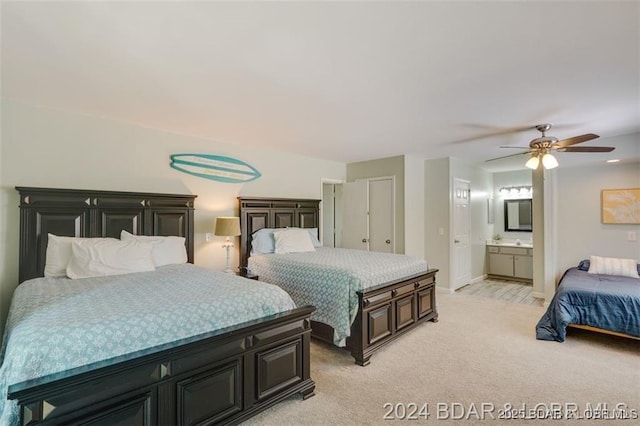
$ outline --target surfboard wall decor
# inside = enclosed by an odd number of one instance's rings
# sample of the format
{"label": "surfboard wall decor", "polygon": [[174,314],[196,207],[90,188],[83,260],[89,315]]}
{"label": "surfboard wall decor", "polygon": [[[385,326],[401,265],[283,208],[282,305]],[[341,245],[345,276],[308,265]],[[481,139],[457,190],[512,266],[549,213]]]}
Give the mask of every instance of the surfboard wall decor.
{"label": "surfboard wall decor", "polygon": [[174,154],[170,156],[171,160],[171,167],[182,172],[203,178],[228,183],[243,183],[252,181],[261,177],[261,173],[254,167],[240,160],[224,156],[201,154]]}

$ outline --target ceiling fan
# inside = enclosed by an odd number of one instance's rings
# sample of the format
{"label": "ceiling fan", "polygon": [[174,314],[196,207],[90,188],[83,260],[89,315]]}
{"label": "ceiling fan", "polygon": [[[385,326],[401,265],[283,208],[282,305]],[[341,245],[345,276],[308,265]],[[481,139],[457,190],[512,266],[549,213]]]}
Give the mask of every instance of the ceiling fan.
{"label": "ceiling fan", "polygon": [[553,151],[564,152],[609,152],[614,150],[614,147],[599,147],[595,146],[581,147],[572,146],[600,137],[597,134],[589,133],[561,140],[551,136],[546,136],[546,132],[551,128],[551,124],[541,124],[534,127],[542,133],[541,137],[536,138],[531,141],[528,147],[504,146],[500,148],[505,148],[526,149],[527,151],[519,153],[491,159],[489,161],[526,154],[531,154],[530,158],[524,166],[534,170],[538,168],[540,162],[542,162],[544,169],[551,169],[557,167],[558,163],[556,159],[552,154]]}

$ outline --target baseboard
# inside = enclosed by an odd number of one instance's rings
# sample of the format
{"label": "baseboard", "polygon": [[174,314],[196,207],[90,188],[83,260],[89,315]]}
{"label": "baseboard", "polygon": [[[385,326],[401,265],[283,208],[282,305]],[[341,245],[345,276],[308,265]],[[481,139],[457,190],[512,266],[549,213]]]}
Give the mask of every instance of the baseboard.
{"label": "baseboard", "polygon": [[455,290],[448,288],[443,287],[436,285],[436,290],[437,292],[441,292],[449,294],[454,294],[455,292]]}
{"label": "baseboard", "polygon": [[449,294],[453,294],[459,289],[465,286],[476,283],[481,282],[487,278],[486,274],[479,276],[472,279],[466,283],[454,288],[448,288],[436,286],[436,289]]}
{"label": "baseboard", "polygon": [[487,280],[487,275],[485,274],[483,275],[482,275],[472,279],[468,284],[472,284],[480,282],[485,280],[486,278]]}
{"label": "baseboard", "polygon": [[532,296],[535,298],[544,299],[545,297],[544,293],[540,292],[534,292],[536,291],[532,292]]}

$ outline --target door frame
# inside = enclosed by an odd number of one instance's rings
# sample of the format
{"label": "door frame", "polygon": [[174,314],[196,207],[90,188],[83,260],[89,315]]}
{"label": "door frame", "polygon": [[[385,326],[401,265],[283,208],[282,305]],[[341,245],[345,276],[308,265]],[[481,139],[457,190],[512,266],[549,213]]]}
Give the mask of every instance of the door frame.
{"label": "door frame", "polygon": [[[341,185],[345,183],[345,181],[340,179],[326,178],[321,178],[320,187],[321,201],[319,205],[319,224],[318,237],[321,243],[324,244],[323,238],[324,222],[324,185],[327,184],[337,185]],[[336,236],[336,229],[342,229],[342,227],[335,226],[336,223],[342,223],[342,212],[337,212],[334,208],[334,242],[341,242],[341,237]]]}

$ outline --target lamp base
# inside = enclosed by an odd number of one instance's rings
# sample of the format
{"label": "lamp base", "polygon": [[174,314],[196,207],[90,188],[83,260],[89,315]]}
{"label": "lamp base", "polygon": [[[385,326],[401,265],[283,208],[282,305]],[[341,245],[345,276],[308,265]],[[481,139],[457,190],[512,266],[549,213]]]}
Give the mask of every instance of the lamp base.
{"label": "lamp base", "polygon": [[226,266],[224,270],[222,271],[225,273],[233,274],[234,272],[230,264],[230,249],[235,246],[229,241],[229,237],[227,237],[227,240],[224,246],[222,247],[226,248]]}

